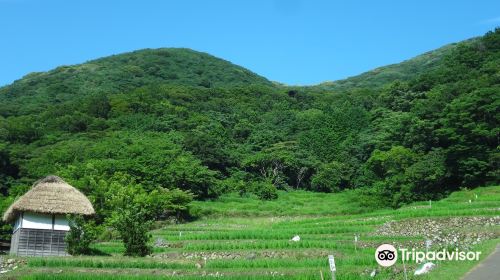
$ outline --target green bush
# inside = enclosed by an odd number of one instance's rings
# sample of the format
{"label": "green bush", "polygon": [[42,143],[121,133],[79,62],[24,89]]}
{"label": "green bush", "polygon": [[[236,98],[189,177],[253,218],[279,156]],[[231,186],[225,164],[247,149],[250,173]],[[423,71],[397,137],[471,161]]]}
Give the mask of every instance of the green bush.
{"label": "green bush", "polygon": [[253,192],[257,195],[259,199],[264,200],[271,200],[276,199],[278,198],[278,194],[277,189],[273,184],[269,182],[264,181],[262,182],[254,182],[251,184],[251,188]]}
{"label": "green bush", "polygon": [[152,222],[149,220],[145,219],[147,215],[144,210],[133,206],[128,209],[124,209],[121,211],[115,213],[113,224],[119,233],[123,241],[125,247],[125,251],[124,255],[129,256],[144,256],[148,255],[152,252],[152,248],[148,244],[151,237],[148,231],[150,230]]}
{"label": "green bush", "polygon": [[86,221],[82,216],[76,215],[68,215],[70,230],[68,234],[66,235],[65,240],[67,243],[67,252],[71,255],[88,255],[92,253],[91,245],[96,239],[98,231],[93,220]]}

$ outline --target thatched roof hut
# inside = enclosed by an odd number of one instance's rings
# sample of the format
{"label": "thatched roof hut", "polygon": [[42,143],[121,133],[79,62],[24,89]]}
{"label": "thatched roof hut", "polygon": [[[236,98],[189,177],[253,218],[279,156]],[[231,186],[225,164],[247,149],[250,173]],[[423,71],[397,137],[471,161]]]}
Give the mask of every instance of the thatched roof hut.
{"label": "thatched roof hut", "polygon": [[12,222],[21,212],[29,212],[45,214],[70,214],[93,215],[95,212],[92,205],[85,195],[75,188],[71,186],[59,177],[55,176],[48,176],[36,182],[31,189],[12,204],[3,215],[3,220],[7,222]]}
{"label": "thatched roof hut", "polygon": [[95,213],[91,203],[81,192],[68,184],[60,178],[56,176],[49,176],[36,182],[31,189],[12,204],[3,215],[4,221],[10,222],[14,222],[14,231],[11,240],[11,246],[10,253],[14,255],[27,256],[63,256],[67,255],[66,248],[65,237],[70,228],[66,214],[72,214],[91,215]]}

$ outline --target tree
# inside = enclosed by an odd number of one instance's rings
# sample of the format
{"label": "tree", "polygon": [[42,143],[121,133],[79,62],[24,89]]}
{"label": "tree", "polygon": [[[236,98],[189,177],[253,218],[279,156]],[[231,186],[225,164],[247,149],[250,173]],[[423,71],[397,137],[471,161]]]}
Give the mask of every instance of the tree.
{"label": "tree", "polygon": [[375,150],[370,158],[367,163],[375,173],[381,178],[393,176],[400,174],[407,168],[414,163],[417,155],[409,149],[402,146],[393,146],[390,150],[386,151]]}
{"label": "tree", "polygon": [[381,94],[380,99],[382,103],[385,107],[390,109],[394,111],[401,111],[406,112],[411,109],[413,100],[420,98],[424,95],[419,92],[414,92],[406,82],[396,81],[388,86]]}
{"label": "tree", "polygon": [[268,148],[246,158],[243,162],[243,166],[249,171],[255,174],[259,174],[262,179],[268,181],[278,188],[286,189],[290,187],[298,189],[308,184],[316,163],[312,158],[299,149],[294,141],[276,143]]}
{"label": "tree", "polygon": [[96,239],[97,235],[97,231],[95,223],[93,220],[87,220],[83,217],[78,215],[68,215],[70,230],[68,234],[66,235],[65,240],[67,244],[67,250],[70,255],[90,255],[93,251],[90,246]]}
{"label": "tree", "polygon": [[405,170],[405,176],[408,184],[412,186],[411,191],[415,196],[419,200],[435,199],[437,194],[442,193],[443,184],[449,175],[449,173],[446,167],[446,154],[444,150],[440,149],[436,149],[418,158],[416,162]]}
{"label": "tree", "polygon": [[179,188],[179,189],[192,192],[197,197],[202,198],[213,197],[217,195],[216,190],[217,180],[216,176],[217,172],[211,170],[201,164],[200,160],[189,154],[184,154],[177,157],[162,171],[162,175],[165,179],[164,184],[173,188]]}
{"label": "tree", "polygon": [[316,191],[329,192],[338,192],[346,187],[348,182],[350,179],[347,168],[344,164],[334,161],[327,164],[322,165],[319,169],[317,173],[312,177],[311,184],[311,188]]}
{"label": "tree", "polygon": [[146,193],[136,186],[127,185],[118,190],[110,202],[115,210],[108,219],[108,223],[114,227],[118,232],[123,241],[125,248],[124,256],[146,256],[152,252],[151,246],[148,243],[151,237],[149,231],[151,228],[154,215],[152,208],[156,208],[155,205],[151,205]]}
{"label": "tree", "polygon": [[201,160],[203,164],[213,170],[225,171],[230,166],[234,165],[234,160],[231,156],[228,147],[230,147],[231,143],[228,139],[230,138],[223,126],[219,123],[214,122],[206,125],[201,125],[191,131],[185,136],[184,145],[190,151]]}
{"label": "tree", "polygon": [[411,192],[411,185],[408,185],[404,171],[409,167],[417,160],[417,154],[407,148],[400,146],[393,146],[390,150],[386,151],[375,150],[370,158],[367,162],[368,166],[379,179],[374,182],[378,193],[375,197],[386,200],[386,205],[396,208],[400,206],[404,203],[412,201],[414,198]]}
{"label": "tree", "polygon": [[496,169],[496,165],[489,161],[489,155],[492,155],[500,144],[499,138],[500,130],[498,123],[498,109],[500,106],[500,98],[497,97],[500,87],[496,86],[497,87],[485,88],[460,96],[447,105],[444,111],[443,116],[440,120],[441,127],[436,132],[443,146],[447,148],[449,154],[452,155],[449,159],[453,176],[459,180],[462,185],[469,187],[479,186],[495,179],[489,176],[490,172]]}

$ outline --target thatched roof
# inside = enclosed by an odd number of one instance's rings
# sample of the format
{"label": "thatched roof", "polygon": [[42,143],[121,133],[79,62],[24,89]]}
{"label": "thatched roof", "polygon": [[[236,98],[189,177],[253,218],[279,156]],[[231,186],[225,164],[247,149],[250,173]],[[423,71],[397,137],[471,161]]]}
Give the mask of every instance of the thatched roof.
{"label": "thatched roof", "polygon": [[95,212],[92,205],[85,195],[76,189],[68,184],[60,178],[56,176],[48,176],[38,181],[37,181],[29,191],[14,202],[3,215],[3,220],[8,222],[13,221],[20,212],[29,212],[49,214],[70,214],[93,215]]}

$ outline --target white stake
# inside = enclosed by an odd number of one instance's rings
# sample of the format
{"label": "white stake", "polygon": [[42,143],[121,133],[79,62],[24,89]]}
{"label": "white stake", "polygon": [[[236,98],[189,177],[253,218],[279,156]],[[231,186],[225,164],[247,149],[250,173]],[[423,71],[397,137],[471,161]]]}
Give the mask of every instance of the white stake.
{"label": "white stake", "polygon": [[355,234],[354,237],[354,241],[355,251],[357,251],[357,244],[359,236],[360,235]]}
{"label": "white stake", "polygon": [[328,257],[329,259],[330,269],[332,276],[332,280],[335,280],[336,279],[335,276],[336,269],[334,257],[333,255],[329,255]]}

